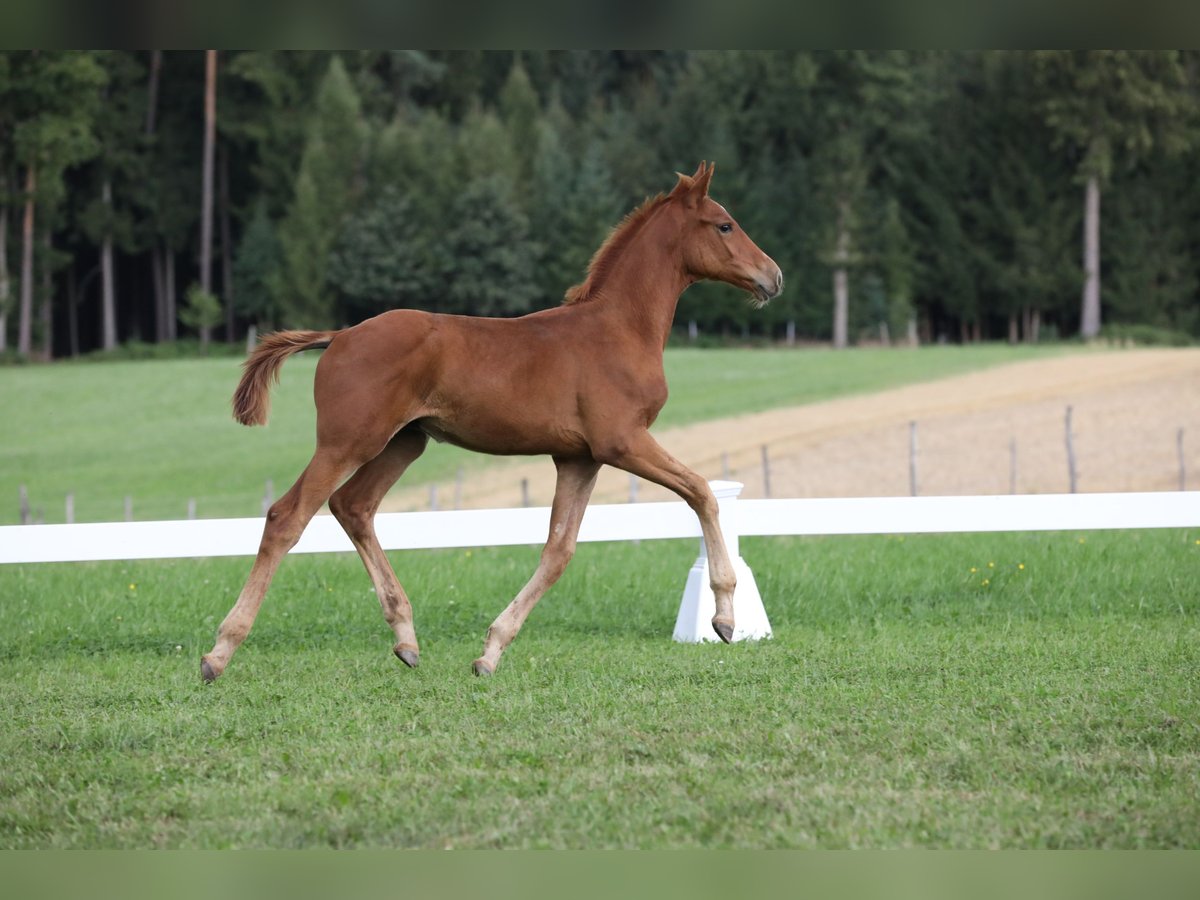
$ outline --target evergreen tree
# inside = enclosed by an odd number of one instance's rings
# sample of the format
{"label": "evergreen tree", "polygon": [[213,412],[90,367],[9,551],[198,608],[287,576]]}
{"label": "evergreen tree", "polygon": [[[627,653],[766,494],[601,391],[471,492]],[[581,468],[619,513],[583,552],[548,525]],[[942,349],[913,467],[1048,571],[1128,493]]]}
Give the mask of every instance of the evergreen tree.
{"label": "evergreen tree", "polygon": [[179,318],[187,326],[197,331],[200,341],[201,353],[206,354],[211,338],[211,329],[220,323],[223,315],[223,310],[220,300],[212,293],[197,285],[193,285],[186,291],[185,304],[179,311]]}
{"label": "evergreen tree", "polygon": [[275,301],[285,325],[314,328],[332,326],[335,316],[333,297],[326,280],[329,257],[344,222],[362,188],[362,173],[367,137],[357,96],[340,57],[334,56],[318,91],[314,113],[296,181],[294,200],[279,230],[283,264],[275,283]]}
{"label": "evergreen tree", "polygon": [[38,204],[53,209],[65,194],[64,174],[74,166],[91,158],[99,150],[93,129],[105,73],[92,52],[24,51],[9,55],[8,95],[3,102],[12,118],[13,161],[22,173],[22,226],[18,353],[28,356],[33,348],[35,217]]}
{"label": "evergreen tree", "polygon": [[915,88],[912,62],[904,54],[867,51],[839,51],[816,53],[817,76],[813,86],[813,104],[818,118],[818,140],[812,156],[823,200],[822,207],[826,230],[825,254],[833,276],[833,341],[835,348],[847,346],[849,338],[849,271],[861,263],[870,249],[862,246],[862,219],[866,209],[869,185],[881,168],[890,145],[920,118],[918,106],[921,100]]}
{"label": "evergreen tree", "polygon": [[500,112],[509,133],[509,141],[516,159],[518,187],[523,191],[528,189],[533,176],[534,162],[538,149],[538,122],[540,107],[538,96],[532,85],[518,53],[500,95]]}
{"label": "evergreen tree", "polygon": [[530,201],[533,227],[539,236],[540,256],[536,270],[539,307],[559,304],[566,289],[582,280],[589,261],[609,231],[619,220],[622,210],[599,145],[589,143],[579,159],[568,150],[563,135],[572,125],[561,106],[554,104],[538,126],[539,135]]}
{"label": "evergreen tree", "polygon": [[536,296],[532,271],[538,250],[528,237],[528,220],[516,202],[511,180],[499,174],[476,178],[468,183],[452,205],[452,219],[456,224],[445,238],[447,268],[442,274],[446,303],[450,311],[486,315],[513,315],[529,311]]}
{"label": "evergreen tree", "polygon": [[240,313],[255,322],[262,331],[272,329],[279,316],[271,286],[279,276],[281,252],[275,228],[268,216],[265,200],[260,199],[241,239],[234,264],[235,295]]}
{"label": "evergreen tree", "polygon": [[412,203],[394,186],[385,186],[369,203],[349,218],[331,256],[328,276],[330,282],[348,301],[349,320],[357,320],[395,307],[422,307],[434,293],[437,280],[425,265],[428,258],[417,222],[412,215]]}
{"label": "evergreen tree", "polygon": [[1112,322],[1147,324],[1158,328],[1200,335],[1200,285],[1194,261],[1195,240],[1188,233],[1185,220],[1176,214],[1179,188],[1191,182],[1182,177],[1186,170],[1181,164],[1160,164],[1142,169],[1112,183],[1113,201],[1105,218],[1102,243],[1106,248],[1107,304]]}
{"label": "evergreen tree", "polygon": [[97,116],[94,128],[99,144],[90,201],[79,216],[84,235],[100,247],[101,283],[101,349],[114,350],[118,341],[117,287],[115,283],[115,251],[138,252],[140,235],[136,224],[143,211],[137,207],[138,195],[135,186],[146,174],[145,137],[140,126],[146,113],[145,70],[134,54],[122,51],[106,51],[97,60],[105,69],[104,115]]}
{"label": "evergreen tree", "polygon": [[1034,54],[1042,92],[1042,112],[1055,135],[1055,144],[1069,153],[1076,162],[1078,179],[1084,184],[1084,280],[1080,332],[1085,339],[1097,336],[1101,325],[1100,271],[1100,198],[1118,160],[1130,167],[1157,146],[1168,153],[1183,151],[1191,141],[1195,115],[1195,96],[1188,90],[1186,74],[1177,51],[1040,51]]}

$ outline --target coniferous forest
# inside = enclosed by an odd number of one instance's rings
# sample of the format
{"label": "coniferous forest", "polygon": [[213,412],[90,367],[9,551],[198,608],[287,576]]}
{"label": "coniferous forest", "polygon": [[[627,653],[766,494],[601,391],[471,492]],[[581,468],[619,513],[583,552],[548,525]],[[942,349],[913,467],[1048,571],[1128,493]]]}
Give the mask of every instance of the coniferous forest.
{"label": "coniferous forest", "polygon": [[906,52],[468,51],[28,51],[0,53],[0,348],[5,358],[57,358],[106,350],[243,340],[249,328],[346,326],[395,306],[506,317],[557,304],[620,216],[704,159],[717,162],[713,193],[786,272],[785,294],[759,312],[727,285],[697,285],[681,300],[676,327],[706,335],[833,342],[1028,341],[1104,335],[1181,343],[1200,335],[1200,53],[1163,51]]}

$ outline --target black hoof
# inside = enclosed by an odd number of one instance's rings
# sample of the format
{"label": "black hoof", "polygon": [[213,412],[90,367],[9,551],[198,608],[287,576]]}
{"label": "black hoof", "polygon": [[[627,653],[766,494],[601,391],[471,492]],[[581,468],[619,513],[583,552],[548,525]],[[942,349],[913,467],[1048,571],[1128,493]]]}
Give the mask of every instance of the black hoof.
{"label": "black hoof", "polygon": [[211,683],[215,681],[218,676],[206,658],[202,658],[200,667],[202,678],[205,683]]}
{"label": "black hoof", "polygon": [[417,650],[410,647],[397,645],[393,651],[397,658],[410,668],[417,668],[419,664],[419,654]]}
{"label": "black hoof", "polygon": [[474,661],[472,665],[473,673],[477,676],[491,676],[493,673],[493,669],[487,665],[485,661],[481,658]]}
{"label": "black hoof", "polygon": [[715,631],[724,643],[731,643],[733,635],[733,625],[725,621],[718,621],[714,620],[712,624]]}

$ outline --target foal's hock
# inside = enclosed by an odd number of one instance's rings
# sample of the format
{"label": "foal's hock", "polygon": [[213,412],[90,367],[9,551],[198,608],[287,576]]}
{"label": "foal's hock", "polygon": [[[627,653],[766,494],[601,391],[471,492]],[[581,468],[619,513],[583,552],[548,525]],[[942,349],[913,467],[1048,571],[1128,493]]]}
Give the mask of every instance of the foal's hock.
{"label": "foal's hock", "polygon": [[549,535],[534,575],[488,629],[482,655],[472,663],[476,675],[491,674],[535,604],[562,573],[573,554],[578,530],[601,465],[612,465],[671,489],[687,502],[700,519],[717,607],[712,626],[724,641],[732,639],[735,576],[717,521],[717,504],[706,481],[670,456],[647,432],[667,399],[663,353],[680,293],[697,280],[719,280],[749,291],[760,306],[781,292],[783,279],[778,267],[707,194],[714,167],[703,162],[692,176],[680,175],[674,189],[644,202],[618,225],[592,258],[584,282],[569,289],[563,306],[508,320],[393,310],[340,332],[286,331],[266,336],[249,358],[233,399],[235,417],[245,425],[266,424],[271,386],[287,356],[304,349],[327,348],[316,369],[317,449],[294,485],[269,509],[257,558],[235,604],[220,626],[214,648],[200,660],[203,679],[215,681],[249,632],[277,566],[326,500],[359,552],[396,640],[393,653],[411,668],[419,664],[419,650],[410,603],[376,537],[372,522],[383,496],[424,449],[429,437],[490,454],[551,455],[558,471]]}

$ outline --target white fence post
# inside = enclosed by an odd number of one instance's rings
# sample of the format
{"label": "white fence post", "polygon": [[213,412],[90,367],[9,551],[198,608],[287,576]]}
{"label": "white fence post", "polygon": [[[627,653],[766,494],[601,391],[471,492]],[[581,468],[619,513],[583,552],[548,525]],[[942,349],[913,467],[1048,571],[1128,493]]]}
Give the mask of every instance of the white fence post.
{"label": "white fence post", "polygon": [[[710,485],[718,501],[721,529],[738,580],[734,597],[735,641],[770,637],[772,632],[753,573],[740,555],[737,509],[738,498],[744,487],[742,483],[730,481],[712,481]],[[711,588],[707,552],[701,538],[699,556],[689,572],[673,634],[674,641],[692,643],[719,639],[712,627],[711,620],[715,612],[715,599]]]}

